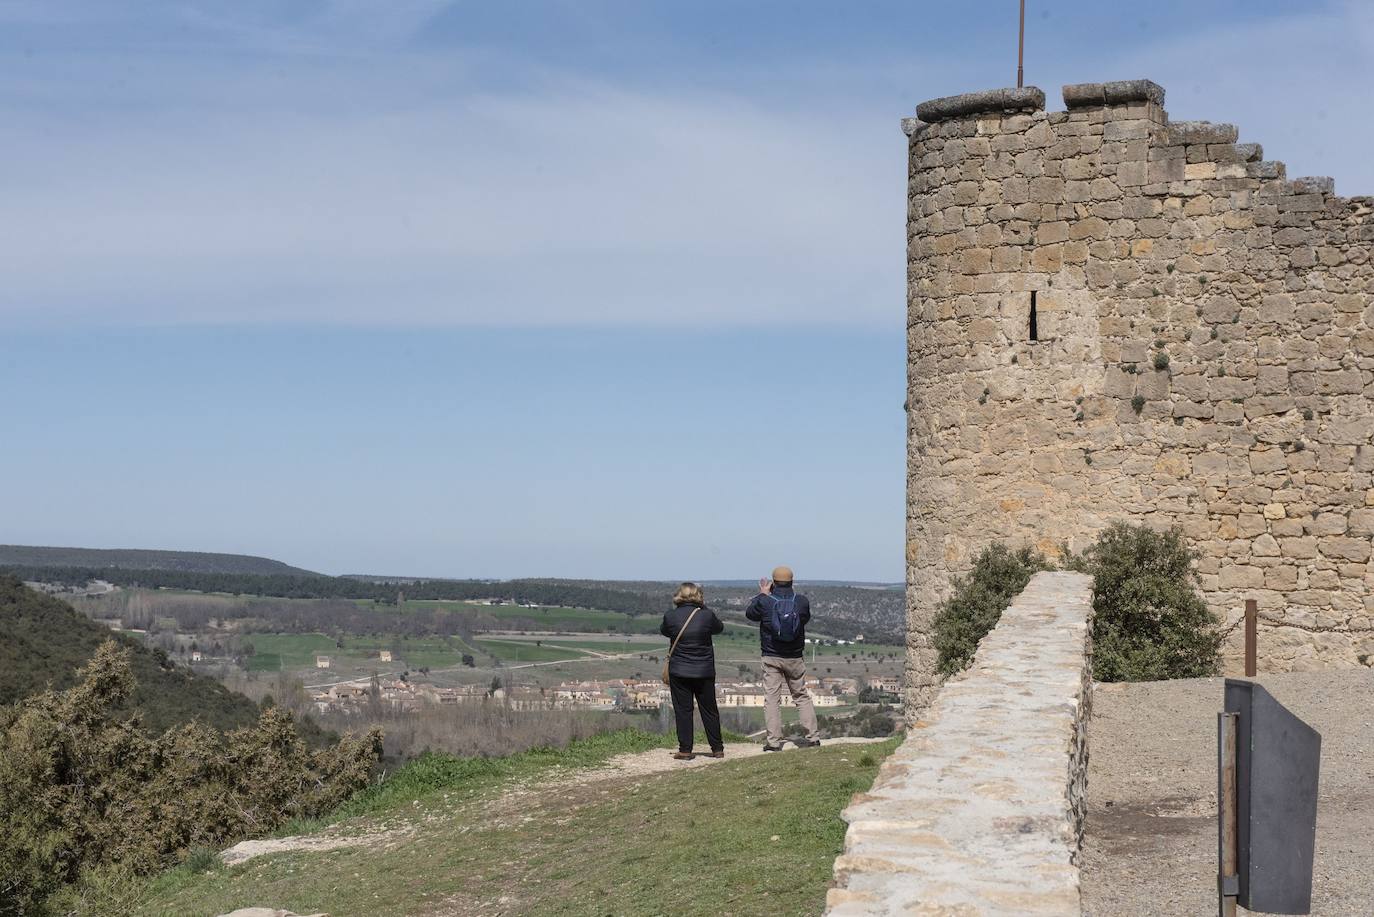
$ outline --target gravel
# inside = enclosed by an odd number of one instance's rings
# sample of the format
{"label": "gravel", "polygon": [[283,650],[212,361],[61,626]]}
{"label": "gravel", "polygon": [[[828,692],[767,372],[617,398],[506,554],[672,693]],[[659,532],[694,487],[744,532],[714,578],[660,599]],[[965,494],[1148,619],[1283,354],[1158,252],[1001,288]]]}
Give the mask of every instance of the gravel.
{"label": "gravel", "polygon": [[[1216,714],[1222,707],[1221,678],[1096,686],[1089,732],[1088,820],[1082,862],[1083,913],[1088,917],[1191,917],[1216,913]],[[1351,917],[1374,914],[1374,672],[1368,670],[1263,675],[1258,680],[1272,695],[1323,735],[1312,914],[1322,917]]]}

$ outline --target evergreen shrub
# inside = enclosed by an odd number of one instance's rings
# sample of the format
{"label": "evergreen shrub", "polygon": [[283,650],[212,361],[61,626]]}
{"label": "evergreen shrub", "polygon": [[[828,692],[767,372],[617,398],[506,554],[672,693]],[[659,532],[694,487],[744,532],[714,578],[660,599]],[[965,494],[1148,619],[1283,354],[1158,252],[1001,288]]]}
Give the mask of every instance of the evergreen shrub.
{"label": "evergreen shrub", "polygon": [[962,670],[971,661],[981,639],[995,626],[1004,610],[1025,587],[1034,573],[1053,568],[1048,560],[1036,549],[1025,547],[1014,551],[1000,543],[993,543],[977,556],[969,573],[955,580],[952,594],[940,607],[934,620],[934,641],[938,654],[938,671],[946,677]]}
{"label": "evergreen shrub", "polygon": [[196,721],[150,737],[138,718],[120,714],[136,687],[129,650],[112,640],[101,646],[70,689],[43,692],[0,710],[0,915],[71,912],[71,896],[109,898],[127,885],[126,877],[150,873],[191,855],[197,849],[268,832],[289,819],[322,815],[368,784],[383,747],[379,730],[322,750],[311,749],[301,738],[289,713],[277,707],[264,708],[257,723],[225,734]]}
{"label": "evergreen shrub", "polygon": [[[1078,556],[1066,551],[1061,566],[1093,576],[1093,675],[1097,681],[1138,681],[1211,676],[1219,671],[1220,630],[1215,616],[1208,610],[1197,589],[1194,558],[1178,529],[1160,533],[1142,525],[1112,524],[1095,543]],[[981,551],[968,575],[955,579],[953,594],[940,606],[934,621],[934,640],[938,655],[938,671],[947,677],[969,665],[982,638],[995,626],[1006,607],[1023,590],[1034,573],[1055,566],[1031,547],[1014,551],[998,542]]]}
{"label": "evergreen shrub", "polygon": [[1197,589],[1192,554],[1178,528],[1160,533],[1142,525],[1112,524],[1081,557],[1069,558],[1065,565],[1092,574],[1094,581],[1093,659],[1095,680],[1106,682],[1157,680],[1210,676],[1219,673],[1220,630],[1215,616],[1208,610]]}

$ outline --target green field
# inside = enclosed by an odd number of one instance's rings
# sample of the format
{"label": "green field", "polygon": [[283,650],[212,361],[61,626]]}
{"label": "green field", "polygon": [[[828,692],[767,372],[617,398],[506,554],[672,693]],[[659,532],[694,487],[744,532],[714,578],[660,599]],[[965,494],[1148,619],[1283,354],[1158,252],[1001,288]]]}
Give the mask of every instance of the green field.
{"label": "green field", "polygon": [[357,604],[403,614],[432,611],[439,609],[488,616],[504,624],[509,621],[511,630],[528,629],[532,630],[601,633],[657,633],[660,620],[657,616],[631,617],[622,613],[581,608],[563,607],[523,607],[515,605],[490,605],[465,602],[434,600],[407,600],[398,605],[378,605],[368,600],[357,600]]}
{"label": "green field", "polygon": [[[638,636],[632,639],[622,638],[620,640],[588,639],[578,636],[564,636],[560,635],[541,638],[545,647],[551,644],[595,653],[612,654],[639,653],[660,653],[666,649],[668,644],[666,639],[656,636],[649,638],[645,636]],[[526,638],[505,638],[513,641],[526,642]]]}
{"label": "green field", "polygon": [[[385,670],[436,668],[461,665],[463,654],[474,652],[464,641],[456,637],[447,639],[438,637],[405,639],[398,637],[345,637],[341,649],[333,638],[320,634],[253,634],[248,636],[257,652],[248,661],[248,670],[257,672],[315,668],[315,655],[330,655],[332,662],[331,670],[364,667]],[[380,649],[392,649],[395,655],[394,662],[382,663],[377,654]]]}
{"label": "green field", "polygon": [[469,606],[471,610],[505,621],[532,621],[538,630],[587,632],[657,633],[661,619],[651,616],[631,617],[622,613],[576,608],[524,608],[517,606],[502,605],[498,606]]}
{"label": "green field", "polygon": [[480,649],[507,663],[566,661],[570,659],[583,658],[588,654],[577,651],[537,645],[535,640],[488,639],[478,639],[474,641]]}

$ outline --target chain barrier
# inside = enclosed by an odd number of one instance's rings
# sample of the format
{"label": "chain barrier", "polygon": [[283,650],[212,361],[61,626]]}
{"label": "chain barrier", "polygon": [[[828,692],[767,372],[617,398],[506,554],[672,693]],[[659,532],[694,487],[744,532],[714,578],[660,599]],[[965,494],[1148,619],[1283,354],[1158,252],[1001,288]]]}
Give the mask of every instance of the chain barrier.
{"label": "chain barrier", "polygon": [[[1374,626],[1368,627],[1354,627],[1346,625],[1333,625],[1329,626],[1305,624],[1283,620],[1263,613],[1257,613],[1257,621],[1271,626],[1292,628],[1311,633],[1328,633],[1351,634],[1374,633]],[[1220,631],[1220,635],[1223,640],[1244,623],[1243,615]]]}
{"label": "chain barrier", "polygon": [[1259,620],[1274,626],[1289,627],[1313,633],[1341,633],[1345,634],[1368,633],[1374,633],[1374,627],[1353,627],[1346,625],[1336,625],[1328,626],[1303,624],[1286,621],[1261,613],[1257,615]]}
{"label": "chain barrier", "polygon": [[1221,639],[1225,639],[1241,625],[1245,622],[1243,616],[1221,630],[1220,635]]}

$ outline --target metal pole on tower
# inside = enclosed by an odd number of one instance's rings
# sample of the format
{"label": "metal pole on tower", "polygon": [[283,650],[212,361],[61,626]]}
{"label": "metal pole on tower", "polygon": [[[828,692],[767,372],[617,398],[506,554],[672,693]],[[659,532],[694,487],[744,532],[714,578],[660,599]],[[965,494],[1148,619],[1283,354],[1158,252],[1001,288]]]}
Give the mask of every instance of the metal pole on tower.
{"label": "metal pole on tower", "polygon": [[1018,45],[1017,87],[1020,88],[1024,86],[1024,44],[1025,22],[1025,0],[1020,0],[1020,17]]}

